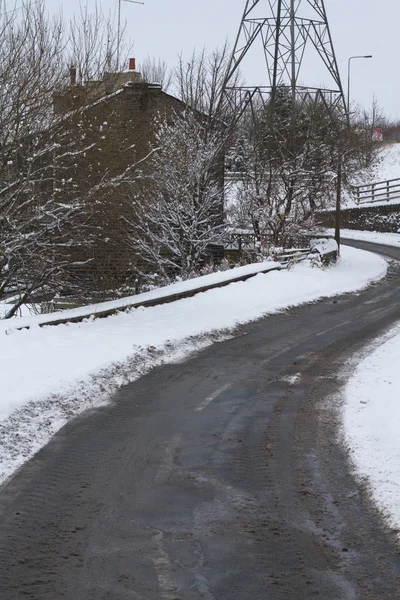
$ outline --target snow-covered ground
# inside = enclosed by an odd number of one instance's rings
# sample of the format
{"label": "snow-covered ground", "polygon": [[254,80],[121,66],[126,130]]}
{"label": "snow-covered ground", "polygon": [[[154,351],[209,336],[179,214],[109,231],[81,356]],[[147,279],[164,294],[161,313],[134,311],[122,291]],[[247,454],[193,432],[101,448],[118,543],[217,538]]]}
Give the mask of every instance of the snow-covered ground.
{"label": "snow-covered ground", "polygon": [[[355,357],[355,370],[345,388],[343,418],[344,440],[350,451],[356,473],[367,482],[377,506],[381,509],[392,527],[400,530],[400,373],[400,324],[369,347],[364,350],[362,356]],[[350,230],[342,230],[342,238],[359,240],[391,246],[400,247],[400,234]],[[333,230],[329,230],[325,233],[333,234]]]}
{"label": "snow-covered ground", "polygon": [[[340,232],[343,239],[351,239],[363,241],[397,247],[400,247],[400,233],[388,233],[354,230],[344,229]],[[334,230],[328,229],[326,232],[327,235],[334,235]]]}
{"label": "snow-covered ground", "polygon": [[325,270],[303,262],[287,271],[274,271],[267,274],[260,274],[247,281],[208,291],[173,303],[147,308],[139,308],[104,319],[73,324],[45,327],[33,326],[29,329],[0,329],[1,394],[0,401],[0,480],[3,480],[36,451],[70,418],[86,409],[104,402],[121,386],[135,379],[156,364],[173,361],[209,344],[219,336],[227,336],[238,325],[301,303],[360,289],[385,275],[388,264],[379,256],[345,247],[337,266]]}
{"label": "snow-covered ground", "polygon": [[345,389],[345,403],[343,411],[344,434],[356,471],[360,477],[366,478],[377,506],[382,510],[391,526],[400,530],[400,370],[400,325],[398,325],[363,353],[364,357],[358,365]]}
{"label": "snow-covered ground", "polygon": [[[9,331],[14,328],[29,327],[62,319],[70,319],[87,316],[110,310],[123,310],[130,306],[179,294],[185,292],[194,291],[201,288],[221,283],[244,276],[274,269],[280,266],[280,263],[270,260],[234,268],[171,284],[140,294],[119,299],[56,312],[48,314],[31,314],[29,307],[24,306],[18,313],[18,319],[0,321],[0,334],[2,330]],[[6,313],[5,303],[0,303],[0,317]]]}

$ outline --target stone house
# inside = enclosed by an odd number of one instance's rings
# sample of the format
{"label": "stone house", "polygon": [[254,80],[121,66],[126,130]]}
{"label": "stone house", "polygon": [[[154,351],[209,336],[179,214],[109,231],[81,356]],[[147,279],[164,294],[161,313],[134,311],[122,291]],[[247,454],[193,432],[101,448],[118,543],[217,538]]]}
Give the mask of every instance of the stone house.
{"label": "stone house", "polygon": [[77,288],[102,291],[119,288],[131,278],[134,257],[121,245],[121,218],[126,200],[126,187],[123,182],[128,178],[131,167],[144,159],[148,155],[155,133],[155,118],[171,118],[174,112],[182,111],[183,102],[163,91],[160,85],[145,82],[135,67],[135,59],[130,59],[129,69],[124,72],[105,74],[102,81],[91,81],[83,85],[77,85],[75,72],[72,68],[70,86],[54,94],[54,109],[60,115],[65,115],[68,128],[68,136],[78,142],[79,152],[63,158],[65,173],[62,185],[56,191],[61,200],[68,202],[68,197],[78,192],[82,197],[87,199],[87,211],[92,239],[91,245],[76,243],[74,260],[83,264],[72,271],[71,278]]}

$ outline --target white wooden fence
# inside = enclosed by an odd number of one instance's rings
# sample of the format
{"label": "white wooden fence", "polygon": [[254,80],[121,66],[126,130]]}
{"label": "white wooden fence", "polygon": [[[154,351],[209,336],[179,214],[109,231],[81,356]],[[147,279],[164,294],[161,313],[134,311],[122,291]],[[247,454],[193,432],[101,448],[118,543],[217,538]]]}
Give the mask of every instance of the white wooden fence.
{"label": "white wooden fence", "polygon": [[396,199],[400,199],[400,178],[388,180],[357,186],[351,186],[351,190],[354,198],[357,204],[391,201]]}

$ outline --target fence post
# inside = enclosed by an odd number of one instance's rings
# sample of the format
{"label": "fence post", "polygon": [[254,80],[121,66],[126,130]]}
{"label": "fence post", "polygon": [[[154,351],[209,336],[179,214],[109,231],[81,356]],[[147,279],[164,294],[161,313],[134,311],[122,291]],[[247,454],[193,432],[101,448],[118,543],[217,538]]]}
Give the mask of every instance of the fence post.
{"label": "fence post", "polygon": [[375,184],[372,184],[372,202],[374,202],[375,192]]}
{"label": "fence post", "polygon": [[387,181],[387,201],[391,200],[390,199],[390,188],[389,183],[391,182]]}

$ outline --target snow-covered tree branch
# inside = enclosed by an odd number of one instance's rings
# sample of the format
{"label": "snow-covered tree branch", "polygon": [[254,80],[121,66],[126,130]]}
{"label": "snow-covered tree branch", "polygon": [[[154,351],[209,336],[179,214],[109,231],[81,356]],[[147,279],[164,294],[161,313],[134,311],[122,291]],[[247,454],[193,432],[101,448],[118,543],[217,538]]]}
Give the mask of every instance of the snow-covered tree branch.
{"label": "snow-covered tree branch", "polygon": [[327,206],[335,191],[339,151],[345,158],[346,170],[350,169],[354,150],[351,146],[349,134],[343,123],[343,116],[330,110],[321,102],[305,103],[299,102],[293,107],[289,88],[281,87],[276,90],[275,97],[265,105],[259,106],[243,119],[236,146],[231,154],[232,169],[236,169],[237,186],[236,201],[231,204],[230,217],[235,224],[252,228],[259,241],[265,245],[294,245],[315,229],[315,215],[317,210]]}
{"label": "snow-covered tree branch", "polygon": [[131,246],[138,255],[144,272],[158,272],[166,281],[177,275],[187,278],[197,271],[206,258],[211,246],[221,244],[223,239],[224,225],[222,218],[223,206],[223,134],[220,130],[208,131],[206,121],[196,112],[187,107],[180,113],[175,113],[169,122],[163,120],[159,121],[156,139],[156,149],[147,166],[142,181],[144,185],[136,194],[136,201],[132,206],[133,213],[127,224],[131,234]]}
{"label": "snow-covered tree branch", "polygon": [[[87,153],[99,145],[103,136],[101,131],[96,131],[89,141],[81,131],[80,125],[84,117],[82,111],[87,101],[86,95],[69,111],[55,110],[55,92],[61,93],[69,76],[69,67],[72,59],[79,67],[84,77],[96,75],[108,62],[111,42],[106,24],[97,12],[92,18],[86,13],[82,14],[82,28],[76,27],[74,37],[69,37],[68,26],[61,18],[51,19],[46,16],[44,0],[36,4],[27,6],[17,13],[2,13],[0,19],[0,300],[8,299],[9,309],[5,316],[10,318],[30,297],[42,295],[48,291],[53,293],[69,284],[72,268],[77,260],[78,250],[90,246],[96,231],[90,218],[93,211],[90,190],[83,193],[71,178],[71,166],[83,162]],[[111,186],[116,182],[116,174],[102,173],[96,185]],[[93,51],[98,52],[98,61],[93,63],[94,73],[89,72]],[[120,177],[129,176],[125,171]]]}

